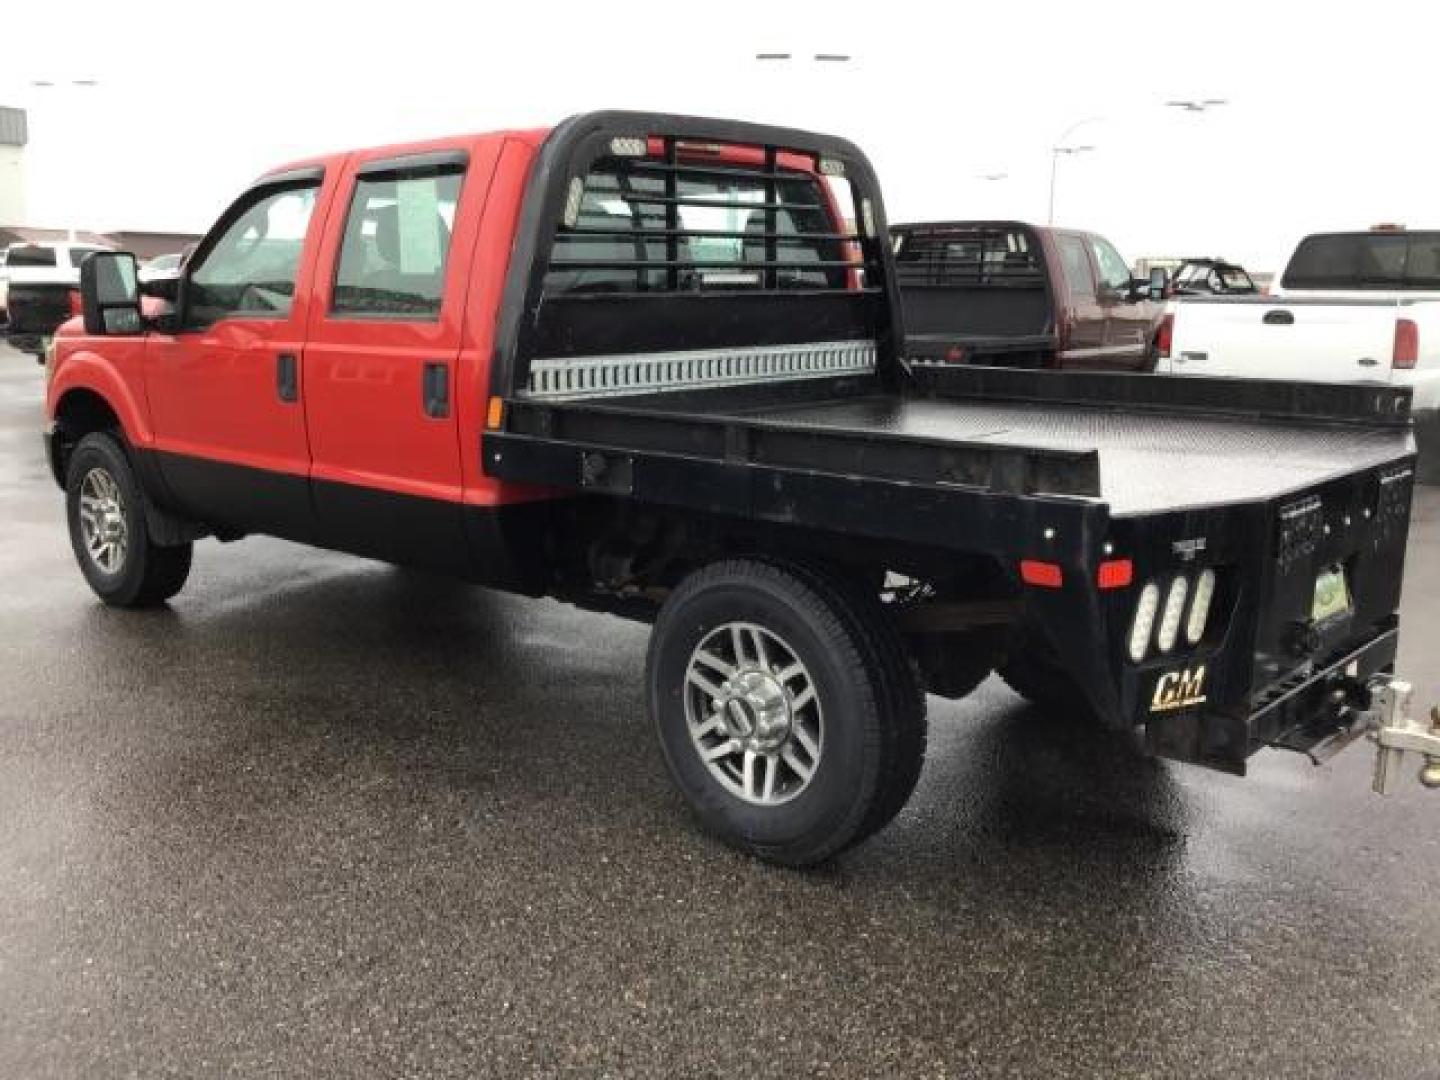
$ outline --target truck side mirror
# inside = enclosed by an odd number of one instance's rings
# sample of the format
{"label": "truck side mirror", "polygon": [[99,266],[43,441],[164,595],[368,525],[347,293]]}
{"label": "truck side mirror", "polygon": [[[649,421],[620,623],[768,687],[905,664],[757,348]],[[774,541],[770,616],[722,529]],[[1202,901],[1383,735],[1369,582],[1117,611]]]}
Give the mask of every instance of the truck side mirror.
{"label": "truck side mirror", "polygon": [[1169,284],[1168,272],[1162,267],[1152,268],[1149,274],[1149,295],[1152,300],[1162,299],[1166,296]]}
{"label": "truck side mirror", "polygon": [[88,335],[121,335],[142,333],[144,327],[140,305],[136,259],[130,252],[94,252],[84,260],[80,269],[80,287],[84,328]]}

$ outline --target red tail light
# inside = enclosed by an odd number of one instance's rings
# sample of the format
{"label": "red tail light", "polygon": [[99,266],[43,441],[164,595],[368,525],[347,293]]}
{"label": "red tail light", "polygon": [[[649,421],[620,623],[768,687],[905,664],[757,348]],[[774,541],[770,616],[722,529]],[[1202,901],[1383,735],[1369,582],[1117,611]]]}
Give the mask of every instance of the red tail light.
{"label": "red tail light", "polygon": [[1049,562],[1029,559],[1020,561],[1020,569],[1022,581],[1029,585],[1057,589],[1063,587],[1063,571],[1060,565]]}
{"label": "red tail light", "polygon": [[1405,318],[1397,318],[1395,326],[1392,360],[1392,366],[1396,369],[1414,369],[1418,360],[1418,327],[1415,321]]}
{"label": "red tail light", "polygon": [[1170,358],[1173,336],[1174,316],[1173,312],[1166,312],[1162,316],[1157,329],[1155,341],[1158,358]]}
{"label": "red tail light", "polygon": [[1097,570],[1097,585],[1099,589],[1106,590],[1126,588],[1133,582],[1134,574],[1133,562],[1130,558],[1105,560],[1100,563]]}
{"label": "red tail light", "polygon": [[68,314],[73,317],[83,315],[83,304],[80,291],[76,289],[69,289],[67,295]]}

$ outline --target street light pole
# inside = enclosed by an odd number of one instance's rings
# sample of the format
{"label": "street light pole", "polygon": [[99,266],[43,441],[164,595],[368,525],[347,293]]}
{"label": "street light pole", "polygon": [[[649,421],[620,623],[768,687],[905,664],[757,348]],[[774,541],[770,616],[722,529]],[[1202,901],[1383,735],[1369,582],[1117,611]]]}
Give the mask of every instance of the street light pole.
{"label": "street light pole", "polygon": [[1099,121],[1101,117],[1089,117],[1074,122],[1061,133],[1051,148],[1052,158],[1049,189],[1047,224],[1053,225],[1055,197],[1059,158],[1063,154],[1069,156],[1094,150],[1094,145],[1067,146],[1066,141],[1080,126]]}

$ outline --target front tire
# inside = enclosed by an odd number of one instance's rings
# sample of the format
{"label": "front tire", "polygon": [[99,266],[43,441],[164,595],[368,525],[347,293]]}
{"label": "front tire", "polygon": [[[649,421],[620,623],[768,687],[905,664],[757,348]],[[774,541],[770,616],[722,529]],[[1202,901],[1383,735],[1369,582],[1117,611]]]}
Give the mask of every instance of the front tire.
{"label": "front tire", "polygon": [[116,437],[103,431],[84,436],[71,455],[67,470],[66,500],[68,526],[74,555],[90,587],[102,601],[112,606],[131,608],[157,606],[175,595],[185,583],[191,566],[192,545],[159,546],[150,539],[146,526],[144,496],[124,448]]}
{"label": "front tire", "polygon": [[819,570],[749,559],[720,562],[690,575],[669,597],[656,622],[647,660],[647,699],[670,774],[704,825],[731,844],[767,860],[795,867],[821,862],[883,827],[905,803],[919,775],[925,748],[924,704],[899,638],[878,604]]}

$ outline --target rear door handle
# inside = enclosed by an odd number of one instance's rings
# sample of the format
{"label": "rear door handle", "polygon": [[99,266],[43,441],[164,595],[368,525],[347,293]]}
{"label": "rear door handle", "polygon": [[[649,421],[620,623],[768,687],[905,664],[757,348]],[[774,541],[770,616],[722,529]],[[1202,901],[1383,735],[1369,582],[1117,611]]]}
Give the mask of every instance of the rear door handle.
{"label": "rear door handle", "polygon": [[298,368],[297,357],[293,354],[278,354],[276,366],[276,389],[280,401],[287,403],[294,403],[298,401]]}
{"label": "rear door handle", "polygon": [[426,416],[439,419],[448,418],[450,410],[449,367],[445,362],[426,362],[423,369],[422,380],[422,403]]}
{"label": "rear door handle", "polygon": [[1282,309],[1267,311],[1263,318],[1263,322],[1268,325],[1293,325],[1295,320],[1292,312]]}
{"label": "rear door handle", "polygon": [[1363,357],[1358,359],[1357,363],[1362,366],[1372,367],[1377,365],[1378,361],[1373,357]]}

